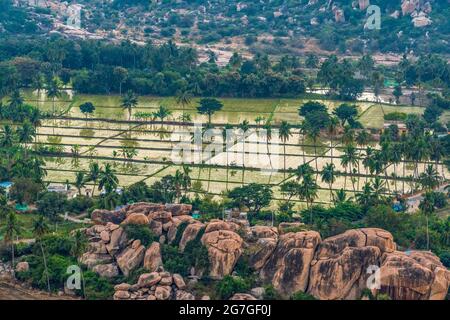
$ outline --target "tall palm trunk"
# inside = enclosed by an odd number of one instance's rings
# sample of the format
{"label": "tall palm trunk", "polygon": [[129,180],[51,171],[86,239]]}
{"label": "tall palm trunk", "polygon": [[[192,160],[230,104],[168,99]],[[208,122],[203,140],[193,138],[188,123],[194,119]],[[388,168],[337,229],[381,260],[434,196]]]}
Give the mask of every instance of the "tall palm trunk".
{"label": "tall palm trunk", "polygon": [[44,266],[46,275],[47,285],[48,290],[49,294],[51,292],[49,276],[47,264],[45,253],[43,248],[42,243],[43,242],[39,241],[40,242],[40,246],[43,259]]}

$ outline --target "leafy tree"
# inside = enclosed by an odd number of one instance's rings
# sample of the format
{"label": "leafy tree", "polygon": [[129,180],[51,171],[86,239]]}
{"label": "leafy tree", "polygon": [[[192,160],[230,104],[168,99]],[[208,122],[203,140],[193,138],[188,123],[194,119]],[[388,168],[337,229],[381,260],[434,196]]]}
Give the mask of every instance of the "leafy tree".
{"label": "leafy tree", "polygon": [[80,111],[85,115],[86,118],[86,120],[89,115],[92,115],[96,108],[95,107],[92,102],[88,102],[81,104],[79,107]]}
{"label": "leafy tree", "polygon": [[333,111],[333,114],[337,116],[341,121],[341,125],[344,127],[348,122],[355,119],[355,118],[358,114],[357,106],[345,103],[340,105]]}
{"label": "leafy tree", "polygon": [[260,184],[252,183],[242,187],[238,187],[232,190],[228,193],[228,197],[233,200],[234,204],[240,207],[244,206],[248,208],[250,212],[258,214],[261,209],[269,205],[272,199],[273,193],[271,189],[267,186]]}
{"label": "leafy tree", "polygon": [[36,203],[38,213],[46,217],[52,221],[56,223],[59,219],[59,214],[64,213],[67,205],[67,195],[55,192],[44,192],[46,193],[40,194],[39,199]]}
{"label": "leafy tree", "polygon": [[208,115],[208,123],[211,123],[211,118],[214,113],[221,110],[223,108],[223,104],[218,100],[213,98],[204,98],[200,100],[199,105],[197,108],[198,113],[200,114],[204,114]]}

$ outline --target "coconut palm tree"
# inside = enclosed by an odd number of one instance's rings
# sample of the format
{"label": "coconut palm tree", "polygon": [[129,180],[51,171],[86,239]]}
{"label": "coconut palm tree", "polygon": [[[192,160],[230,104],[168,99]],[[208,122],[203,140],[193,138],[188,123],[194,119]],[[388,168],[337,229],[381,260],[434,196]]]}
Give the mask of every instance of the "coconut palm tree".
{"label": "coconut palm tree", "polygon": [[[85,234],[80,230],[76,230],[74,236],[72,237],[72,241],[71,245],[70,252],[72,256],[78,258],[82,256],[86,251],[86,249],[88,246],[88,241]],[[83,286],[83,295],[86,300],[85,283],[82,271],[81,270],[81,275]]]}
{"label": "coconut palm tree", "polygon": [[373,170],[373,162],[374,150],[369,146],[368,146],[365,151],[365,153],[362,163],[365,169],[366,179],[366,184],[368,181],[368,174],[370,168],[370,172],[371,176],[373,173],[372,168]]}
{"label": "coconut palm tree", "polygon": [[374,201],[378,202],[384,199],[384,195],[386,192],[387,191],[385,187],[386,182],[383,182],[381,178],[380,177],[376,177],[373,182],[371,188],[372,186],[372,196],[374,200]]}
{"label": "coconut palm tree", "polygon": [[421,185],[425,191],[430,192],[439,185],[442,179],[433,165],[429,164],[426,168],[424,172],[420,174],[419,179]]}
{"label": "coconut palm tree", "polygon": [[33,142],[35,134],[36,134],[35,129],[31,123],[27,120],[25,120],[21,126],[17,128],[16,133],[18,140],[19,143],[25,144],[25,146],[29,143]]}
{"label": "coconut palm tree", "polygon": [[46,89],[48,99],[49,97],[52,101],[52,111],[54,115],[55,113],[55,103],[56,99],[61,97],[62,94],[60,88],[60,80],[56,77],[55,77],[48,83]]}
{"label": "coconut palm tree", "polygon": [[330,137],[330,146],[331,160],[331,164],[334,164],[333,152],[334,148],[334,137],[336,133],[337,129],[339,125],[339,120],[338,118],[334,116],[335,117],[331,117],[327,127],[327,130]]}
{"label": "coconut palm tree", "polygon": [[132,119],[131,118],[132,113],[132,109],[136,107],[138,104],[138,99],[134,92],[131,90],[130,90],[122,97],[122,101],[121,105],[123,109],[128,111],[128,120]]}
{"label": "coconut palm tree", "polygon": [[19,107],[23,105],[24,100],[21,94],[19,89],[15,88],[12,92],[9,100],[8,101],[9,105],[14,108],[15,108]]}
{"label": "coconut palm tree", "polygon": [[32,88],[37,91],[39,97],[42,90],[45,89],[45,78],[43,74],[41,73],[39,73],[35,75],[32,80]]}
{"label": "coconut palm tree", "polygon": [[388,156],[389,162],[393,164],[394,168],[394,177],[395,191],[397,194],[397,165],[401,162],[402,158],[402,149],[400,145],[400,143],[390,143],[387,152],[388,152]]}
{"label": "coconut palm tree", "polygon": [[426,221],[426,230],[427,246],[427,250],[429,250],[430,239],[429,236],[429,217],[434,213],[435,209],[434,196],[432,192],[427,192],[419,205],[419,207],[423,213],[425,217]]}
{"label": "coconut palm tree", "polygon": [[154,111],[154,115],[157,119],[158,117],[162,123],[164,120],[165,119],[172,115],[172,113],[167,107],[163,106],[159,106],[159,108],[155,113]]}
{"label": "coconut palm tree", "polygon": [[334,197],[334,203],[337,204],[344,203],[349,201],[353,198],[347,198],[347,194],[344,189],[340,189],[336,191]]}
{"label": "coconut palm tree", "polygon": [[229,133],[233,128],[234,127],[230,124],[226,124],[223,129],[222,131],[222,135],[224,146],[224,150],[226,157],[226,188],[228,191],[229,173],[229,155],[228,148],[231,147],[234,140],[233,134]]}
{"label": "coconut palm tree", "polygon": [[0,146],[5,148],[9,148],[13,146],[15,137],[12,127],[9,125],[4,125],[3,128],[2,132],[0,132]]}
{"label": "coconut palm tree", "polygon": [[250,127],[249,122],[248,120],[245,120],[237,126],[242,131],[243,135],[242,142],[242,168],[243,166],[242,175],[242,184],[244,183],[245,171],[245,153],[246,137],[248,130],[249,132]]}
{"label": "coconut palm tree", "polygon": [[302,181],[299,186],[299,198],[307,202],[307,208],[310,212],[310,224],[312,225],[313,221],[312,220],[312,206],[314,202],[314,201],[318,196],[318,186],[311,174],[307,174],[309,175],[304,176]]}
{"label": "coconut palm tree", "polygon": [[272,137],[272,127],[269,121],[263,127],[266,133],[266,146],[267,154],[268,156],[271,169],[273,169],[272,163],[271,156],[269,148],[269,145],[271,141]]}
{"label": "coconut palm tree", "polygon": [[336,179],[336,175],[335,166],[333,163],[328,163],[323,167],[322,174],[322,182],[326,183],[329,185],[330,195],[330,201],[334,201],[332,189],[332,186]]}
{"label": "coconut palm tree", "polygon": [[182,167],[183,171],[182,182],[182,186],[184,191],[184,195],[186,196],[188,191],[192,184],[192,180],[191,179],[190,174],[192,171],[189,166],[183,165]]}
{"label": "coconut palm tree", "polygon": [[15,258],[14,243],[15,237],[19,235],[21,231],[20,223],[19,222],[16,214],[13,210],[9,210],[9,211],[6,215],[4,225],[2,229],[3,239],[8,246],[8,243],[11,247],[11,258],[12,266],[14,269],[15,263]]}
{"label": "coconut palm tree", "polygon": [[314,148],[314,156],[315,160],[316,172],[318,172],[318,163],[317,144],[320,133],[320,129],[316,126],[307,125],[307,134],[309,138],[313,140]]}
{"label": "coconut palm tree", "polygon": [[182,106],[183,114],[185,110],[185,107],[191,103],[193,97],[191,92],[188,90],[184,89],[178,91],[176,101],[178,105]]}
{"label": "coconut palm tree", "polygon": [[302,148],[303,160],[303,164],[306,164],[305,146],[305,139],[307,132],[307,125],[305,120],[303,120],[299,125],[299,133],[302,137],[302,143],[301,141]]}
{"label": "coconut palm tree", "polygon": [[74,185],[78,191],[78,194],[81,195],[81,189],[85,187],[85,182],[86,182],[84,173],[82,172],[77,172],[75,176],[75,180]]}
{"label": "coconut palm tree", "polygon": [[173,181],[175,190],[176,201],[179,202],[181,197],[181,191],[183,187],[183,174],[180,170],[176,170]]}
{"label": "coconut palm tree", "polygon": [[100,168],[98,163],[94,162],[91,162],[89,166],[89,171],[87,177],[86,176],[87,181],[93,182],[92,198],[94,195],[95,189],[97,185],[99,179],[100,173]]}
{"label": "coconut palm tree", "polygon": [[283,143],[284,166],[284,180],[286,177],[286,144],[292,135],[291,129],[291,125],[286,121],[282,121],[279,130],[279,138]]}
{"label": "coconut palm tree", "polygon": [[299,166],[298,166],[295,172],[296,177],[298,181],[302,180],[305,176],[312,175],[314,174],[314,171],[312,167],[308,164],[303,164]]}
{"label": "coconut palm tree", "polygon": [[107,163],[101,171],[100,169],[99,178],[99,184],[98,189],[101,190],[104,188],[107,194],[111,193],[117,188],[118,184],[118,179],[115,173],[115,170],[112,168],[110,163]]}
{"label": "coconut palm tree", "polygon": [[[341,164],[345,169],[347,175],[347,166],[349,169],[349,171],[352,183],[353,189],[353,191],[356,191],[354,182],[353,177],[353,172],[352,168],[357,166],[359,171],[359,165],[358,152],[356,148],[351,144],[347,144],[343,150],[343,154],[341,158]],[[346,188],[346,178],[345,176],[344,184],[344,188]]]}
{"label": "coconut palm tree", "polygon": [[39,244],[40,247],[43,260],[47,284],[48,291],[50,294],[51,290],[49,276],[47,264],[46,255],[43,246],[42,238],[47,234],[49,233],[50,229],[45,220],[43,215],[39,215],[39,217],[33,221],[33,234]]}

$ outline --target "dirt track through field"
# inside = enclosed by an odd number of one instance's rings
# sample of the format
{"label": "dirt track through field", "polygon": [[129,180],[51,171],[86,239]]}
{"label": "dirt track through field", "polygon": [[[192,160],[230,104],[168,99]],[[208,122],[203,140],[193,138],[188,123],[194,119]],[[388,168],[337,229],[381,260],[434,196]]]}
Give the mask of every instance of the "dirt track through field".
{"label": "dirt track through field", "polygon": [[19,288],[9,283],[4,282],[0,282],[0,300],[67,300],[72,298],[65,296],[61,297],[56,295],[50,296],[43,292],[38,291]]}

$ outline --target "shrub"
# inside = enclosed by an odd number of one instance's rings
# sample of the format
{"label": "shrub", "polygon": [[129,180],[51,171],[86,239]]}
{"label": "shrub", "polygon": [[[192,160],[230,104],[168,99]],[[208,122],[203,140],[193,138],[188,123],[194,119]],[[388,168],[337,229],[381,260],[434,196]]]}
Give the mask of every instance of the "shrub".
{"label": "shrub", "polygon": [[[114,294],[114,288],[112,283],[108,280],[99,276],[99,275],[91,271],[84,271],[83,274],[85,294],[86,299],[91,300],[107,300],[112,298]],[[83,292],[79,289],[76,293],[82,297]]]}
{"label": "shrub", "polygon": [[398,112],[393,112],[384,115],[384,120],[389,121],[405,121],[407,117],[407,115],[406,113]]}
{"label": "shrub", "polygon": [[162,257],[164,269],[172,273],[176,273],[186,276],[190,273],[188,271],[189,267],[186,263],[184,256],[178,252],[178,248],[170,245],[163,245],[161,255],[162,253]]}
{"label": "shrub", "polygon": [[317,299],[313,296],[304,292],[300,291],[295,293],[291,296],[291,300],[315,300]]}
{"label": "shrub", "polygon": [[441,261],[445,267],[450,268],[450,251],[448,251],[443,253],[439,256],[439,257]]}
{"label": "shrub", "polygon": [[125,224],[124,230],[126,234],[128,239],[140,240],[142,245],[147,246],[151,244],[153,242],[158,240],[158,239],[153,233],[148,226],[142,225],[131,224],[127,224],[126,226]]}
{"label": "shrub", "polygon": [[243,279],[239,277],[235,277],[227,275],[217,284],[216,291],[218,298],[222,300],[226,300],[233,296],[234,294],[239,293],[243,293],[247,292],[250,288],[250,284]]}
{"label": "shrub", "polygon": [[264,287],[265,290],[263,298],[265,300],[279,300],[282,298],[280,294],[277,292],[273,286],[274,285],[269,285]]}
{"label": "shrub", "polygon": [[78,214],[82,213],[86,211],[94,205],[92,198],[84,196],[78,196],[70,200],[68,200],[67,205],[66,207],[67,211]]}

